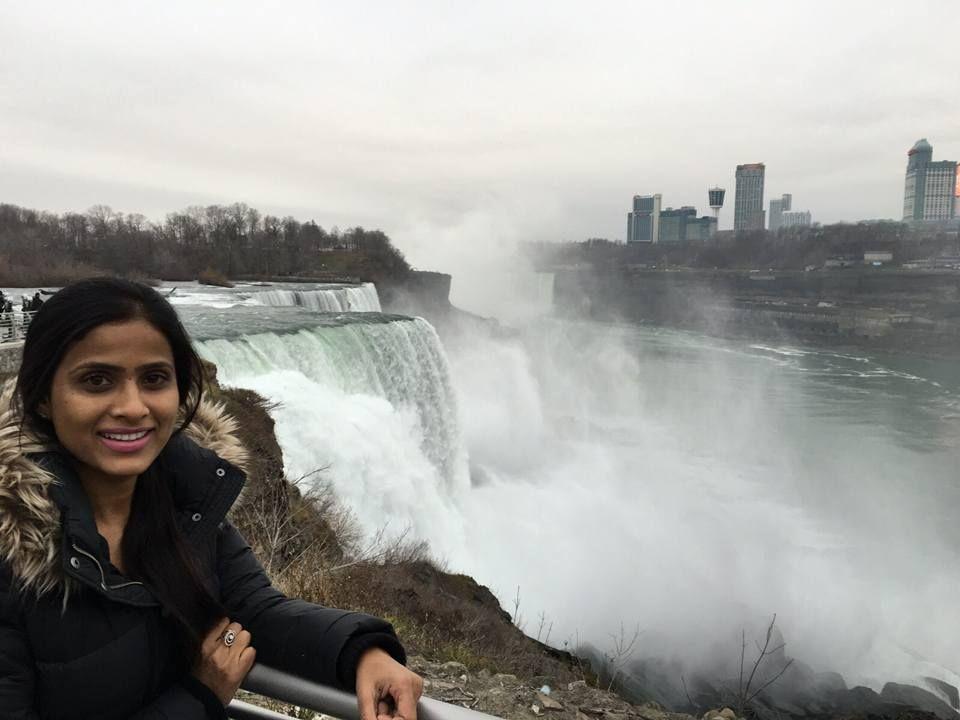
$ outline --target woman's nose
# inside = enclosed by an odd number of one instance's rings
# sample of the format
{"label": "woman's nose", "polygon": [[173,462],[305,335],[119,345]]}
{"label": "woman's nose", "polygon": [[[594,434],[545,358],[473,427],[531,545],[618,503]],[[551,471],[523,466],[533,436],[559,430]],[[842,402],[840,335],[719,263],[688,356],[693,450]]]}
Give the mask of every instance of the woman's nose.
{"label": "woman's nose", "polygon": [[141,389],[136,381],[124,381],[121,386],[112,407],[112,414],[119,417],[124,417],[139,418],[145,416],[149,411],[147,406],[143,400]]}

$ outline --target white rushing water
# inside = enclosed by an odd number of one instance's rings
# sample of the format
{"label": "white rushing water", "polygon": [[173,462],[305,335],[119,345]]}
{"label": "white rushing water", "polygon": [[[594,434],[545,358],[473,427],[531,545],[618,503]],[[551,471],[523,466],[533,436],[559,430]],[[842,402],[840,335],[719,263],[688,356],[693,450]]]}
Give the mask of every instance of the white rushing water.
{"label": "white rushing water", "polygon": [[161,290],[174,306],[198,306],[225,309],[242,306],[299,307],[318,312],[340,313],[345,312],[381,312],[379,297],[373,284],[342,285],[330,284],[322,285],[298,283],[270,284],[237,283],[232,289],[203,285],[196,282],[186,282],[164,286]]}
{"label": "white rushing water", "polygon": [[332,482],[339,498],[352,509],[369,533],[389,525],[398,533],[409,527],[419,539],[438,534],[449,540],[451,548],[463,549],[456,505],[470,483],[446,359],[434,330],[424,319],[407,319],[399,321],[364,322],[285,333],[259,333],[232,340],[208,340],[197,344],[202,355],[216,364],[222,383],[250,388],[279,403],[274,412],[288,476],[294,479],[322,470],[322,477]]}
{"label": "white rushing water", "polygon": [[204,340],[199,349],[219,366],[223,381],[255,389],[279,405],[273,411],[288,473],[294,479],[320,468],[367,529],[410,527],[455,569],[489,584],[508,608],[518,588],[529,632],[542,612],[553,626],[552,643],[578,638],[606,647],[621,623],[643,630],[641,653],[719,665],[737,656],[740,628],[761,626],[775,612],[791,653],[821,669],[839,670],[852,682],[914,681],[925,673],[960,682],[948,667],[960,656],[952,602],[960,587],[955,477],[960,461],[960,378],[952,365],[769,345],[727,343],[684,333],[540,320],[514,335],[453,335],[445,353],[429,323],[370,315],[369,320],[289,332],[258,332],[250,326],[242,337]]}
{"label": "white rushing water", "polygon": [[357,286],[348,286],[339,288],[331,287],[307,290],[293,290],[278,288],[256,292],[253,297],[262,304],[272,306],[297,306],[320,312],[382,312],[376,287],[371,282]]}

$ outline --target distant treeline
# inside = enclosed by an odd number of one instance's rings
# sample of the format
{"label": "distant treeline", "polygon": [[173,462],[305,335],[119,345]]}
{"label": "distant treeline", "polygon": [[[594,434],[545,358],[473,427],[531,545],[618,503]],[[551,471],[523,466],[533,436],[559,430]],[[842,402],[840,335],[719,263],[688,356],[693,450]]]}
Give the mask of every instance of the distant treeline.
{"label": "distant treeline", "polygon": [[957,234],[915,229],[903,223],[890,221],[875,221],[786,228],[777,231],[721,232],[708,242],[623,244],[600,238],[592,238],[582,242],[528,244],[525,249],[535,264],[543,268],[589,263],[595,265],[653,264],[696,268],[801,270],[808,267],[822,267],[830,258],[861,259],[866,251],[890,251],[896,264],[944,254],[959,254]]}
{"label": "distant treeline", "polygon": [[263,214],[241,202],[226,206],[191,207],[168,215],[162,223],[153,223],[141,214],[116,212],[104,205],[96,205],[84,213],[55,214],[0,203],[0,285],[59,285],[79,277],[105,272],[129,276],[173,280],[194,280],[203,272],[231,277],[242,275],[299,275],[341,273],[373,280],[405,276],[410,269],[403,256],[382,231],[359,228],[326,230],[314,222]]}

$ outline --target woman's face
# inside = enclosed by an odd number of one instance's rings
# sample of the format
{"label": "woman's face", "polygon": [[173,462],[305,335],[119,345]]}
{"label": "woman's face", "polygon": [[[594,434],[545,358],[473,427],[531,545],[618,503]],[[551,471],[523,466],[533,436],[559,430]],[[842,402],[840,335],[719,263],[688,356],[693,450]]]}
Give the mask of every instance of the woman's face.
{"label": "woman's face", "polygon": [[129,480],[143,473],[158,455],[171,437],[178,411],[179,397],[172,351],[164,335],[144,319],[100,325],[70,348],[55,372],[48,401],[41,409],[49,416],[59,441],[80,463],[78,470],[83,480]]}

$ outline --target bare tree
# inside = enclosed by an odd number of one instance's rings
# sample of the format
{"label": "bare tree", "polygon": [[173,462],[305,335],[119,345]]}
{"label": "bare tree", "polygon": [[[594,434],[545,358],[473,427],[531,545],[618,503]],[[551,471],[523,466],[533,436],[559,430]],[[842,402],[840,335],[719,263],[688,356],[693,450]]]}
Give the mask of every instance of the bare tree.
{"label": "bare tree", "polygon": [[[549,645],[549,638],[553,627],[553,623],[551,620],[547,625],[547,618],[545,612],[541,611],[539,615],[539,622],[536,640]],[[546,634],[542,637],[545,627],[546,629]]]}
{"label": "bare tree", "polygon": [[636,644],[641,634],[639,623],[635,628],[631,636],[627,634],[621,620],[619,633],[610,635],[613,644],[610,652],[604,653],[604,661],[605,669],[609,674],[607,690],[612,691],[618,676],[620,675],[624,667],[630,660],[634,652]]}
{"label": "bare tree", "polygon": [[770,648],[776,621],[776,614],[774,614],[767,629],[764,643],[762,647],[757,643],[758,654],[748,677],[744,680],[746,648],[746,642],[745,631],[742,631],[742,638],[740,660],[740,667],[737,698],[737,716],[743,717],[745,710],[760,693],[778,680],[793,663],[792,659],[787,660],[781,668],[764,683],[751,692],[751,688],[759,670],[766,663],[769,658],[785,648],[785,642]]}

